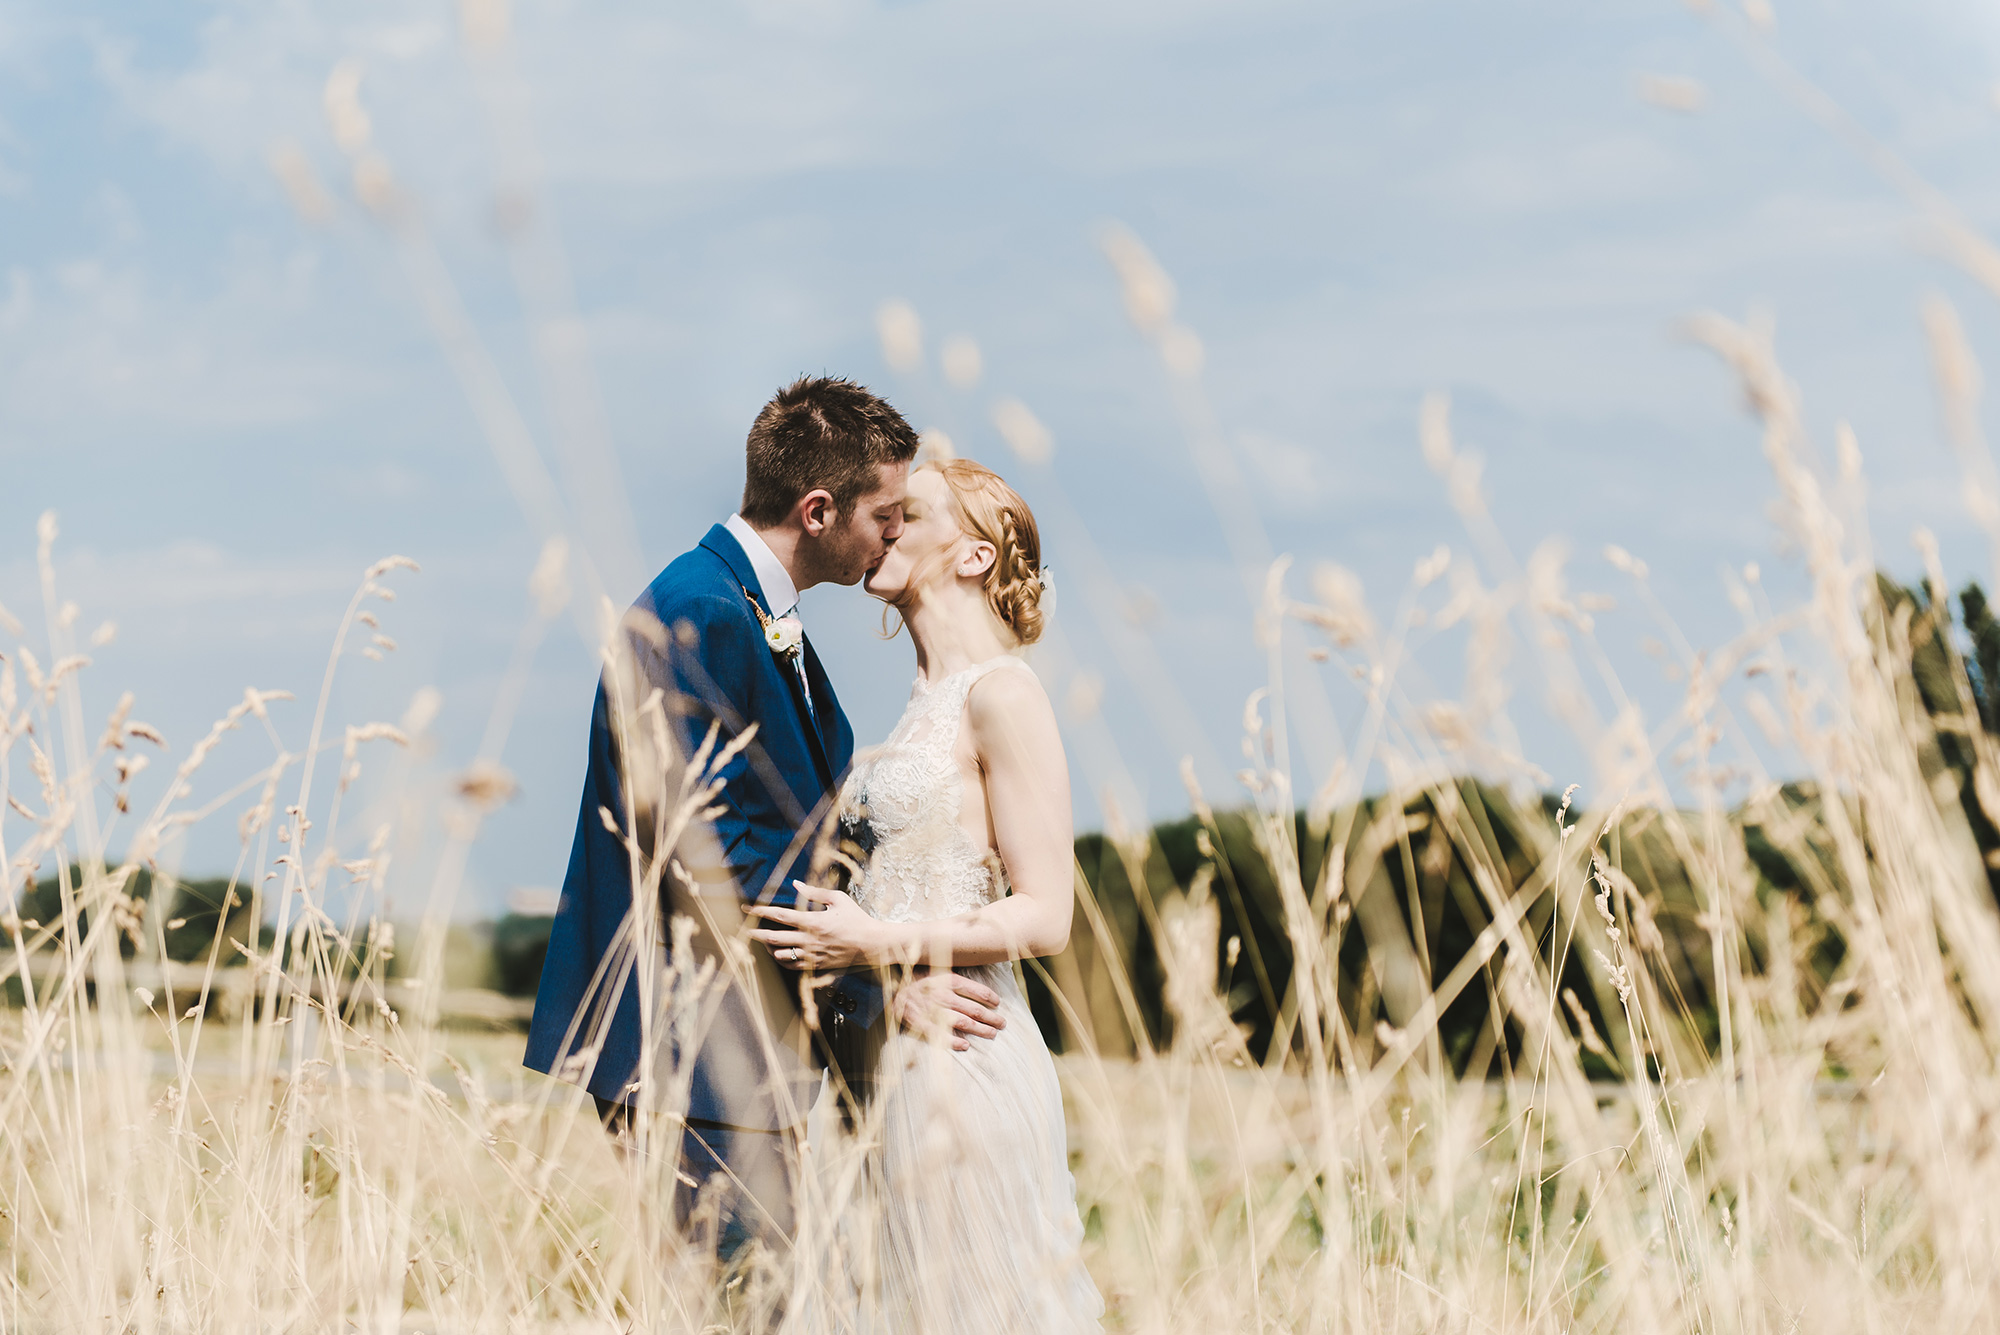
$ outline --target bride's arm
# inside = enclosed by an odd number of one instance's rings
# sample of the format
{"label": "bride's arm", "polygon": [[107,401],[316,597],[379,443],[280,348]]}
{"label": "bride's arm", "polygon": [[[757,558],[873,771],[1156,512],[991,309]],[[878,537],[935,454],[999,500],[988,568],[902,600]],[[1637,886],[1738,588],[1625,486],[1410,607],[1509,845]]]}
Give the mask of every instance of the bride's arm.
{"label": "bride's arm", "polygon": [[968,701],[967,732],[983,776],[994,844],[1011,884],[1012,894],[972,912],[941,921],[900,925],[906,937],[895,945],[906,955],[913,946],[922,951],[921,962],[936,967],[984,964],[1059,954],[1068,944],[1074,910],[1071,794],[1065,755],[1052,706],[1038,680],[1029,672],[1005,668],[988,673],[974,686]]}
{"label": "bride's arm", "polygon": [[800,898],[824,906],[819,912],[797,912],[769,906],[745,906],[772,924],[749,935],[773,945],[801,951],[793,966],[832,970],[860,963],[919,963],[939,968],[987,964],[1060,953],[1068,943],[1073,914],[1073,829],[1067,766],[1053,710],[1038,681],[1029,673],[1005,669],[989,673],[974,686],[968,704],[969,737],[983,774],[994,843],[1012,885],[1012,895],[971,912],[940,921],[894,924],[875,920],[843,893],[800,885]]}

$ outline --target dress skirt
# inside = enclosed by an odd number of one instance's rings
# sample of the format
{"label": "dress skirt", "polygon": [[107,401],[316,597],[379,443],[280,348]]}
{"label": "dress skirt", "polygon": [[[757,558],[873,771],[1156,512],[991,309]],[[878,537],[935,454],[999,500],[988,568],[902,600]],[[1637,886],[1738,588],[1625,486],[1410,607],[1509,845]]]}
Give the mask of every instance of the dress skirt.
{"label": "dress skirt", "polygon": [[970,1051],[954,1052],[947,1042],[898,1033],[884,1045],[873,1101],[851,1130],[844,1126],[830,1088],[822,1091],[809,1125],[812,1205],[800,1239],[810,1289],[793,1308],[795,1317],[816,1313],[827,1330],[877,1335],[1064,1335],[1098,1331],[1103,1303],[1078,1254],[1083,1232],[1070,1170],[1060,1087],[1053,1061],[1008,966],[961,970],[996,989],[1007,1024],[993,1040],[972,1038]]}

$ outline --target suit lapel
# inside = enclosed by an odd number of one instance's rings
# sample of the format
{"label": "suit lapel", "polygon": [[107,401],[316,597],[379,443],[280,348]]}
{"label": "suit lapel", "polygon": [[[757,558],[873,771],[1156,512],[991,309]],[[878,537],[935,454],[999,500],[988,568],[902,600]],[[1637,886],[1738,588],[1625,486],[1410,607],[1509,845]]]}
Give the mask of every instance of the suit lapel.
{"label": "suit lapel", "polygon": [[767,600],[752,564],[740,544],[724,525],[716,524],[699,544],[723,561],[741,587],[751,592],[761,607]]}
{"label": "suit lapel", "polygon": [[[833,771],[830,758],[831,746],[815,716],[825,717],[827,711],[809,707],[800,675],[790,664],[771,654],[772,666],[784,681],[823,784],[829,792],[833,787]],[[743,590],[750,595],[764,618],[775,616],[752,565],[741,545],[725,526],[719,524],[712,527],[700,544],[724,562]],[[816,673],[821,683],[826,680],[810,645],[807,641],[803,647],[809,681]],[[830,691],[815,690],[812,704],[816,707]]]}

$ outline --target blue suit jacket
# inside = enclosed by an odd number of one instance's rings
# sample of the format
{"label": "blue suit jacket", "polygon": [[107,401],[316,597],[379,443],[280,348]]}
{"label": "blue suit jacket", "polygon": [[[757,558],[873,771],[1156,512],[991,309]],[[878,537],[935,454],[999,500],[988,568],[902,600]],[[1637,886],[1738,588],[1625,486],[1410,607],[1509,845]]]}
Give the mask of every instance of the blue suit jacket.
{"label": "blue suit jacket", "polygon": [[[813,841],[852,756],[852,732],[809,640],[802,651],[812,710],[793,665],[770,649],[750,600],[772,613],[742,545],[719,524],[696,547],[671,563],[635,603],[633,622],[654,632],[631,635],[638,691],[661,690],[681,758],[694,755],[713,724],[719,728],[718,750],[754,722],[752,742],[720,772],[725,781],[711,825],[716,852],[738,895],[789,906],[797,901],[791,880],[808,878]],[[619,740],[633,725],[612,718],[616,695],[601,678],[593,709],[588,768],[569,865],[538,990],[524,1064],[583,1084],[599,1097],[628,1102],[646,1061],[634,964],[604,968],[633,908],[633,864],[621,838],[604,827],[604,811],[631,830]],[[810,1102],[809,1067],[780,1071],[761,1058],[754,1011],[773,1012],[772,988],[786,992],[794,1015],[800,1005],[794,977],[766,965],[758,970],[766,996],[727,998],[696,1053],[678,1056],[690,1078],[688,1116],[743,1127],[789,1126]],[[872,976],[857,974],[838,979],[823,999],[850,1022],[872,1026],[881,1010],[880,988]],[[593,1029],[603,1036],[594,1058],[588,1047]],[[665,905],[645,904],[640,910],[660,914]]]}

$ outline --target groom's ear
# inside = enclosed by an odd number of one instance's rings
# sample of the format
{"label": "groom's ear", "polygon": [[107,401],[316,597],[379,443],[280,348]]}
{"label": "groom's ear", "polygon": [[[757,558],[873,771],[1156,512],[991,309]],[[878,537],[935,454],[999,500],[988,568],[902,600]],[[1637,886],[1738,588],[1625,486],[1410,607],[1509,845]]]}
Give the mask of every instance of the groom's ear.
{"label": "groom's ear", "polygon": [[835,524],[838,518],[838,512],[831,493],[824,489],[816,489],[807,493],[795,504],[794,513],[798,518],[803,529],[808,535],[817,537]]}

